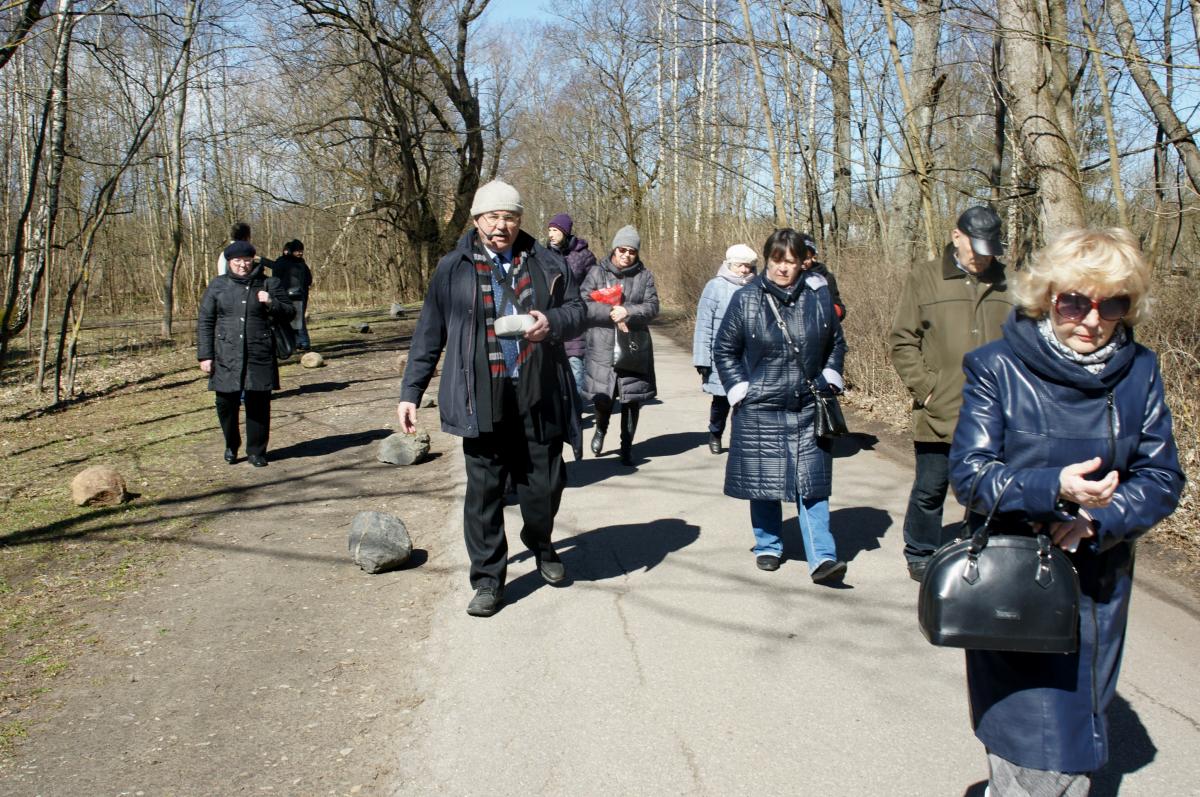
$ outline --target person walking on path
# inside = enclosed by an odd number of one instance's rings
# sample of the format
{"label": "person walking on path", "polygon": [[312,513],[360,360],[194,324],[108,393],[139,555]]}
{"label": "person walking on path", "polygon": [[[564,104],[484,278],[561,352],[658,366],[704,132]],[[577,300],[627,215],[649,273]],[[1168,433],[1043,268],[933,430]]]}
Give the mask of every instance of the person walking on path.
{"label": "person walking on path", "polygon": [[296,238],[285,245],[282,256],[272,264],[272,275],[280,280],[296,310],[291,326],[297,333],[297,350],[308,350],[311,344],[306,323],[306,315],[308,310],[310,289],[313,281],[311,269],[304,259],[304,244]]}
{"label": "person walking on path", "polygon": [[817,260],[819,254],[815,240],[809,233],[801,232],[800,235],[807,250],[807,253],[802,264],[805,271],[822,276],[827,281],[835,312],[837,313],[839,320],[844,320],[846,315],[846,307],[841,297],[836,278],[826,264]]}
{"label": "person walking on path", "polygon": [[714,360],[729,401],[734,409],[724,488],[725,495],[749,500],[757,567],[770,572],[779,569],[782,553],[782,501],[795,502],[811,579],[818,583],[841,579],[847,565],[838,559],[830,524],[829,500],[832,484],[832,454],[829,442],[817,439],[814,430],[814,390],[840,393],[846,345],[825,278],[803,270],[805,246],[799,232],[785,228],[773,233],[763,247],[764,273],[732,296],[714,346]]}
{"label": "person walking on path", "polygon": [[705,285],[697,307],[693,343],[693,363],[702,380],[702,391],[712,396],[708,428],[708,447],[713,454],[721,454],[723,437],[730,407],[718,373],[714,369],[713,344],[729,303],[735,292],[746,285],[755,277],[758,254],[746,244],[734,244],[727,249],[724,260],[718,269],[716,276]]}
{"label": "person walking on path", "polygon": [[229,271],[210,282],[200,302],[197,324],[197,356],[201,371],[209,376],[208,389],[215,392],[216,411],[225,441],[224,459],[230,464],[235,464],[241,443],[239,428],[239,408],[244,394],[246,420],[246,449],[248,461],[257,468],[268,465],[266,454],[269,440],[271,390],[279,388],[279,374],[272,323],[290,323],[295,311],[278,279],[264,277],[262,264],[255,264],[255,248],[246,241],[235,241],[223,250]]}
{"label": "person walking on path", "polygon": [[584,308],[566,262],[520,229],[523,207],[519,192],[507,183],[495,180],[477,189],[472,205],[473,227],[436,266],[412,339],[408,362],[402,381],[398,414],[402,432],[415,432],[417,407],[444,353],[446,358],[439,388],[439,412],[443,431],[462,437],[467,480],[464,508],[464,535],[470,563],[470,583],[476,591],[467,608],[468,615],[493,616],[503,604],[508,549],[503,520],[505,483],[512,473],[524,523],[519,539],[533,553],[540,576],[553,585],[566,579],[565,568],[550,541],[565,482],[562,446],[567,439],[579,451],[579,417],[562,341],[577,335],[582,327]]}
{"label": "person walking on path", "polygon": [[891,362],[911,395],[915,464],[915,476],[903,524],[904,552],[910,577],[920,582],[932,553],[946,541],[941,516],[948,488],[948,459],[950,443],[959,413],[963,381],[962,362],[965,353],[999,337],[1002,324],[1013,306],[1003,263],[996,259],[1002,252],[1000,217],[988,207],[975,206],[961,214],[940,259],[915,264],[905,280],[889,338]]}
{"label": "person walking on path", "polygon": [[1049,243],[1013,281],[1019,310],[1004,323],[1002,339],[966,354],[962,408],[950,451],[951,478],[960,501],[972,495],[976,523],[994,507],[998,532],[1028,535],[1043,531],[1068,554],[1079,577],[1079,648],[1072,654],[1049,654],[967,650],[966,661],[972,724],[988,755],[991,797],[1050,795],[1085,796],[1090,789],[1090,775],[1105,764],[1109,752],[1107,710],[1115,695],[1130,601],[1136,540],[1177,508],[1184,483],[1155,353],[1134,342],[1133,326],[1147,312],[1151,270],[1127,229],[1071,230]]}
{"label": "person walking on path", "polygon": [[[591,452],[597,456],[601,455],[615,402],[621,403],[620,462],[627,466],[633,466],[632,445],[638,423],[641,404],[656,397],[656,384],[652,355],[644,372],[635,372],[617,367],[618,333],[625,334],[632,330],[645,331],[646,347],[650,352],[648,324],[659,314],[660,306],[655,280],[649,269],[640,259],[641,237],[633,226],[624,226],[613,237],[609,258],[592,267],[584,281],[581,292],[587,313],[586,392],[592,397],[595,408],[595,430],[591,443]],[[613,288],[619,285],[621,289],[621,302],[615,306],[599,301],[592,295],[593,291]]]}
{"label": "person walking on path", "polygon": [[[595,255],[589,250],[587,240],[572,234],[573,220],[567,213],[561,213],[552,217],[548,224],[548,248],[563,256],[571,272],[576,285],[581,285],[588,272],[597,262]],[[580,407],[589,403],[585,400],[584,387],[586,342],[584,334],[580,335],[563,342],[574,380]]]}

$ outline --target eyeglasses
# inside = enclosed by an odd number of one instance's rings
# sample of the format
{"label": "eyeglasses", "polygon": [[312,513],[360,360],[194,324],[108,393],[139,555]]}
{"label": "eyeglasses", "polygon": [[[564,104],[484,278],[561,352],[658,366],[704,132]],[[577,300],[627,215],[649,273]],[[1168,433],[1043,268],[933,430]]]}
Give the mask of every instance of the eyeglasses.
{"label": "eyeglasses", "polygon": [[632,256],[636,255],[638,250],[632,248],[624,247],[618,247],[614,250],[616,254],[628,256]]}
{"label": "eyeglasses", "polygon": [[482,215],[482,219],[487,223],[494,226],[502,224],[508,226],[512,226],[520,222],[521,217],[516,215],[488,213]]}
{"label": "eyeglasses", "polygon": [[1065,320],[1076,322],[1083,320],[1094,308],[1098,311],[1100,318],[1109,321],[1116,321],[1125,317],[1131,309],[1131,298],[1127,295],[1116,296],[1095,300],[1076,291],[1054,295],[1053,302],[1056,312]]}

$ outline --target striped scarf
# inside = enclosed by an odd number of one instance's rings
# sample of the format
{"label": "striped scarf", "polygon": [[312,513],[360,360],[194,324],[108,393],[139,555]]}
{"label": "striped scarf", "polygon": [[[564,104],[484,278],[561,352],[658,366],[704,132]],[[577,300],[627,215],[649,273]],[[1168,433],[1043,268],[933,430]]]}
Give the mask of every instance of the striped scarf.
{"label": "striped scarf", "polygon": [[[532,279],[525,265],[528,253],[515,253],[507,276],[503,275],[481,244],[477,242],[473,255],[484,312],[489,371],[494,385],[513,375],[528,358],[532,349],[529,342],[523,338],[500,340],[495,333],[494,324],[497,314],[497,299],[495,286],[503,281],[511,286],[516,298],[519,312],[526,312],[532,308],[534,297]],[[501,309],[511,303],[508,292],[501,289],[499,299]],[[515,356],[511,351],[506,359],[504,345],[516,346]],[[509,359],[513,360],[510,372]]]}

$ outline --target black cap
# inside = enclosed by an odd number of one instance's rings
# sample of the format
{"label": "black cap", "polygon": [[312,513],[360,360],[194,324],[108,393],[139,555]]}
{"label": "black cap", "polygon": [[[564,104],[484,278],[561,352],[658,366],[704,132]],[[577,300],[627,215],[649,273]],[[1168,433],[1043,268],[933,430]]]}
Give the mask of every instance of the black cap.
{"label": "black cap", "polygon": [[256,253],[254,246],[246,241],[234,241],[225,248],[223,253],[227,262],[237,257],[253,258]]}
{"label": "black cap", "polygon": [[973,250],[976,254],[995,257],[1003,254],[1003,245],[1001,241],[1001,218],[991,209],[984,206],[975,206],[965,211],[957,220],[956,228],[969,238]]}

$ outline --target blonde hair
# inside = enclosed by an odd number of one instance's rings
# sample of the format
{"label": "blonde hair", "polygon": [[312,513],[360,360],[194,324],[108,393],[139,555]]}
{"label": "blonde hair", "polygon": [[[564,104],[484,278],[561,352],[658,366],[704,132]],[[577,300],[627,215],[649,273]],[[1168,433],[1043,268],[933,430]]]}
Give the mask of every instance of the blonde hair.
{"label": "blonde hair", "polygon": [[1132,327],[1146,316],[1148,309],[1147,301],[1151,278],[1151,268],[1142,255],[1137,239],[1127,229],[1114,227],[1101,229],[1077,229],[1065,231],[1032,256],[1030,264],[1016,275],[1013,290],[1017,304],[1026,315],[1037,319],[1048,314],[1055,294],[1072,290],[1093,292],[1102,296],[1129,295],[1132,307],[1123,322]]}

